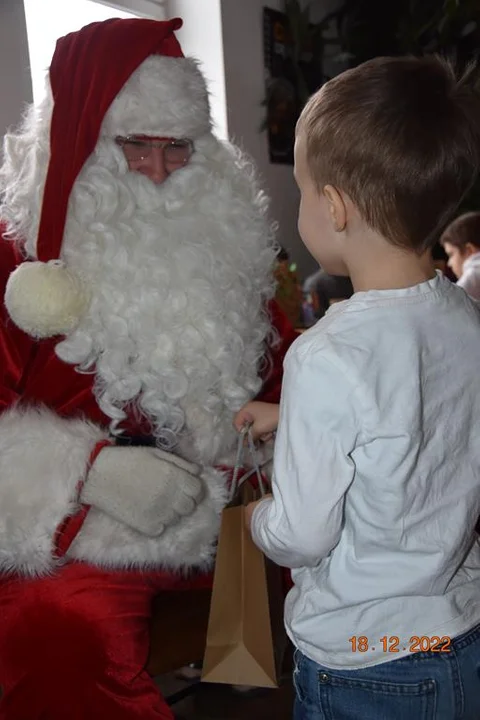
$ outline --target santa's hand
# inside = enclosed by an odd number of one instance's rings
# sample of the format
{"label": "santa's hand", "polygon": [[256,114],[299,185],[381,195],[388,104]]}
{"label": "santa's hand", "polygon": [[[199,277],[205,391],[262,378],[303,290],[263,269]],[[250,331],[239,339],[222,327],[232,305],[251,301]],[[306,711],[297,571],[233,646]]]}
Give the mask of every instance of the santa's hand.
{"label": "santa's hand", "polygon": [[107,447],[102,450],[92,466],[81,494],[81,501],[93,506],[145,535],[153,537],[161,535],[166,527],[179,521],[181,517],[191,515],[203,497],[203,484],[199,476],[201,468],[169,453],[146,447]]}

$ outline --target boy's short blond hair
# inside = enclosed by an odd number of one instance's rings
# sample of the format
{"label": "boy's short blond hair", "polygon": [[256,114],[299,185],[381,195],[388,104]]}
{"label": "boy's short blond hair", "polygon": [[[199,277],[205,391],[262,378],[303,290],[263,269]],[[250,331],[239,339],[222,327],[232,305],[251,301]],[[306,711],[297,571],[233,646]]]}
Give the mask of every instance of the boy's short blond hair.
{"label": "boy's short blond hair", "polygon": [[451,63],[436,56],[423,57],[376,58],[343,73],[327,83],[310,99],[302,113],[297,126],[297,134],[304,140],[309,171],[320,192],[327,183],[335,186],[349,196],[367,223],[392,243],[422,252],[433,245],[471,187],[480,169],[480,93],[475,84],[476,69],[472,67],[461,75],[457,74]]}

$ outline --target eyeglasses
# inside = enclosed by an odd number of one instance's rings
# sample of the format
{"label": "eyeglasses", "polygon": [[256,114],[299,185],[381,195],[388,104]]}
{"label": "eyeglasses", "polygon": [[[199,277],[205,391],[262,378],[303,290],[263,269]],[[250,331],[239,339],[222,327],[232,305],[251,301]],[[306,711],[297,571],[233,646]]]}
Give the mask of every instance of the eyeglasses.
{"label": "eyeglasses", "polygon": [[146,160],[150,155],[153,147],[163,149],[164,153],[164,160],[166,172],[172,172],[183,167],[189,162],[194,150],[193,142],[189,139],[182,139],[158,137],[153,137],[137,135],[132,135],[125,137],[117,136],[114,141],[121,147],[128,162],[140,162]]}

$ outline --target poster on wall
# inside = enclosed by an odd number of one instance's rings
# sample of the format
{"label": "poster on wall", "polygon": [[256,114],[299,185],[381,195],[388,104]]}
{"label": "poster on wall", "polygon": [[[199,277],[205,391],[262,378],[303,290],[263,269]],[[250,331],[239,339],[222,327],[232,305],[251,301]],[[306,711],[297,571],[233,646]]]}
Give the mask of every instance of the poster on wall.
{"label": "poster on wall", "polygon": [[286,14],[264,7],[263,12],[265,85],[265,106],[266,112],[265,127],[268,138],[270,163],[293,165],[293,154],[295,135],[295,127],[300,111],[300,105],[297,89],[295,69],[292,59],[292,40]]}

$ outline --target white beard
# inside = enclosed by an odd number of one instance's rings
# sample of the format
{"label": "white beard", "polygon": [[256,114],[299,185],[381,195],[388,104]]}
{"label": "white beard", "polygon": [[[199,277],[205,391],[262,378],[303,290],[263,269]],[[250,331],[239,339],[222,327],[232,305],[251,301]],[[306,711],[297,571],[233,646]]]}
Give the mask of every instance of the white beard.
{"label": "white beard", "polygon": [[157,443],[199,463],[216,462],[230,450],[235,438],[232,422],[234,412],[257,393],[261,385],[260,375],[270,323],[264,306],[275,290],[271,272],[275,254],[271,228],[266,219],[266,199],[258,190],[251,171],[244,158],[209,135],[196,142],[196,152],[188,167],[171,175],[160,187],[138,174],[127,172],[123,155],[109,139],[101,140],[76,182],[71,196],[62,256],[70,268],[82,275],[92,292],[90,311],[75,331],[55,348],[59,357],[82,371],[96,372],[94,391],[100,407],[112,420],[111,429],[117,433],[131,405],[150,420]]}

